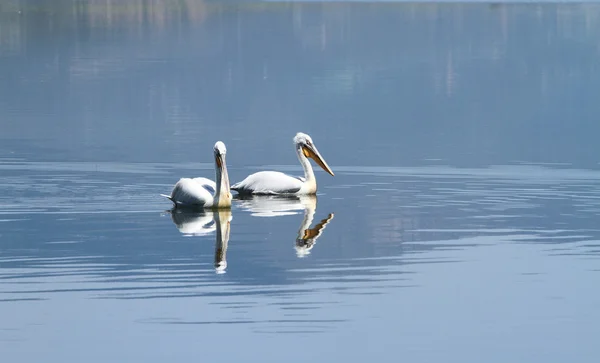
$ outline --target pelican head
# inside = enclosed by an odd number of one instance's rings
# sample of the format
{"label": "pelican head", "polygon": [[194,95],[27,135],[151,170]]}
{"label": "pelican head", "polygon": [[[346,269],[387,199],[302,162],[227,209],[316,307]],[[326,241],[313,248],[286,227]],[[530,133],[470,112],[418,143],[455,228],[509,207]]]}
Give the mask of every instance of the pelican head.
{"label": "pelican head", "polygon": [[222,168],[222,163],[225,157],[227,151],[226,148],[225,144],[221,141],[217,141],[214,146],[215,161],[218,169]]}
{"label": "pelican head", "polygon": [[326,162],[322,157],[313,142],[311,137],[304,133],[298,132],[294,138],[294,142],[299,155],[303,155],[305,157],[313,159],[321,168],[334,177],[334,174]]}
{"label": "pelican head", "polygon": [[214,146],[214,151],[216,170],[216,182],[217,190],[215,193],[215,199],[214,207],[219,208],[226,208],[231,207],[232,196],[230,192],[230,186],[226,164],[226,145],[221,141],[217,141]]}

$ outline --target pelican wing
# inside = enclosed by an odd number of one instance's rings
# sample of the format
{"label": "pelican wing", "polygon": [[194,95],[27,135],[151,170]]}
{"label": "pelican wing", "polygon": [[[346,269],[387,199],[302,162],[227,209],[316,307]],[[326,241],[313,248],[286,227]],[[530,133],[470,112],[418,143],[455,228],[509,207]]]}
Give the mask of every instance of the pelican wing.
{"label": "pelican wing", "polygon": [[211,205],[213,202],[213,194],[216,189],[215,183],[205,178],[181,178],[175,185],[169,198],[177,205],[198,206],[202,206]]}
{"label": "pelican wing", "polygon": [[209,191],[212,196],[216,191],[216,183],[213,181],[207,178],[201,177],[191,179],[195,182],[199,184],[204,188]]}
{"label": "pelican wing", "polygon": [[231,186],[231,189],[241,194],[293,194],[298,192],[303,187],[303,180],[280,172],[272,171],[262,171],[250,175],[242,181]]}

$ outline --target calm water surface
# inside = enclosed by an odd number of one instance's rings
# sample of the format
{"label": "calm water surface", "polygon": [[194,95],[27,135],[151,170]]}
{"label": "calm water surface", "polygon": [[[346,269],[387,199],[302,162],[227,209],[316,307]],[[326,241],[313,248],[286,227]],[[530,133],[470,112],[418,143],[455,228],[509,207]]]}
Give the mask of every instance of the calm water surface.
{"label": "calm water surface", "polygon": [[[359,362],[598,362],[600,350],[596,340],[600,332],[600,229],[599,104],[600,5],[578,5],[276,3],[195,1],[6,1],[0,7],[0,352],[9,362],[162,362],[166,361]],[[211,147],[219,138],[228,145],[229,174],[233,182],[263,168],[301,174],[291,140],[297,131],[309,132],[336,176],[317,170],[318,197],[236,199],[230,213],[171,213],[169,202],[161,198],[181,176],[214,176]]]}

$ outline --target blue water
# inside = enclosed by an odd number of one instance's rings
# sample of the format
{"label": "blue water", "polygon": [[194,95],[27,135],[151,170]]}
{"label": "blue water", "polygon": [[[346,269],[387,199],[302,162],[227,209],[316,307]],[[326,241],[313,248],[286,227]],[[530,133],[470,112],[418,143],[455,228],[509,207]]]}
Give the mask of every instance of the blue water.
{"label": "blue water", "polygon": [[[599,358],[600,294],[595,290],[600,277],[600,206],[599,125],[598,4],[281,3],[194,1],[10,1],[0,5],[0,353],[6,362],[162,362],[166,361],[359,362],[596,362]],[[315,165],[319,191],[317,197],[235,199],[230,212],[177,213],[160,193],[168,193],[179,177],[215,177],[211,150],[217,139],[227,143],[229,176],[234,183],[255,171],[269,169],[301,175],[292,140],[297,131],[308,132],[335,174],[334,178]]]}

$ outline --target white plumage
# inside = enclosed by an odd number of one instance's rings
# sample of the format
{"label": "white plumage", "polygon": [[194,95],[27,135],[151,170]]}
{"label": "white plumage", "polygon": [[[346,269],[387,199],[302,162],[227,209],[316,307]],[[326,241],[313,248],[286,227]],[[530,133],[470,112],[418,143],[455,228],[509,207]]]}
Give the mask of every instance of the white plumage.
{"label": "white plumage", "polygon": [[193,178],[182,178],[175,184],[170,195],[160,194],[173,202],[175,207],[223,208],[227,208],[231,207],[231,195],[229,187],[229,182],[226,164],[226,148],[223,142],[219,141],[214,145],[214,150],[216,177],[216,182],[203,177]]}
{"label": "white plumage", "polygon": [[202,177],[197,178],[181,178],[175,185],[170,196],[163,195],[172,200],[177,205],[187,205],[210,206],[214,201],[213,195],[216,191],[216,183],[209,179]]}
{"label": "white plumage", "polygon": [[317,185],[315,176],[311,165],[308,159],[310,157],[329,174],[334,176],[334,174],[320,154],[309,135],[302,133],[297,133],[293,140],[299,160],[304,170],[304,177],[296,177],[275,171],[261,171],[250,175],[243,180],[231,186],[231,189],[236,191],[240,194],[295,195],[317,194]]}
{"label": "white plumage", "polygon": [[300,193],[305,184],[306,179],[304,178],[291,176],[278,171],[261,171],[250,175],[242,181],[233,185],[231,189],[236,191],[241,194],[271,194],[275,195],[280,194],[310,194],[308,193]]}

